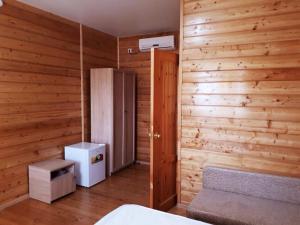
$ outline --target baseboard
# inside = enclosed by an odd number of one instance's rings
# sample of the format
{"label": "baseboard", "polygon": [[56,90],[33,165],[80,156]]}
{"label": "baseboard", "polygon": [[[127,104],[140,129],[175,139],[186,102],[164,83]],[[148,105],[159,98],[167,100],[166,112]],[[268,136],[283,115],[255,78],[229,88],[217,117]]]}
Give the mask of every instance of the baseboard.
{"label": "baseboard", "polygon": [[136,162],[130,162],[129,164],[125,165],[118,169],[114,171],[113,171],[111,175],[116,174],[114,173],[120,172],[120,171],[125,169],[129,167],[135,163]]}
{"label": "baseboard", "polygon": [[137,164],[146,165],[148,165],[149,167],[150,163],[149,162],[141,161],[136,161]]}
{"label": "baseboard", "polygon": [[2,211],[4,209],[14,205],[29,198],[29,194],[24,194],[26,195],[19,196],[18,198],[5,202],[1,204],[0,205],[0,211]]}
{"label": "baseboard", "polygon": [[176,207],[183,209],[186,209],[187,207],[187,205],[182,203],[177,203]]}

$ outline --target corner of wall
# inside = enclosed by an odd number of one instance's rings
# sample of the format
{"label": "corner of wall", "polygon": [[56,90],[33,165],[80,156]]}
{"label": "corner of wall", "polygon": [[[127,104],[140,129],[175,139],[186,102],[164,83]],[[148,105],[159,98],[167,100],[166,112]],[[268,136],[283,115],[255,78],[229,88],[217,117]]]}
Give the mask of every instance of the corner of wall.
{"label": "corner of wall", "polygon": [[79,24],[80,30],[80,67],[81,91],[81,117],[82,135],[82,142],[86,141],[85,140],[85,131],[84,126],[85,128],[85,124],[84,117],[85,119],[84,110],[84,95],[83,72],[83,38],[82,29],[82,25],[81,23]]}

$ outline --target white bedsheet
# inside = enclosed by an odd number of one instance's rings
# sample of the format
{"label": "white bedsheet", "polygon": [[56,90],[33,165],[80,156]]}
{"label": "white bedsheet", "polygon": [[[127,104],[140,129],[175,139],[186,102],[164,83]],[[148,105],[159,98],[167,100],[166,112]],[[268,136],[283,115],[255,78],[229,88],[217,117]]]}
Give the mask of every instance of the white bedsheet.
{"label": "white bedsheet", "polygon": [[208,224],[198,221],[189,219],[184,217],[171,214],[159,211],[144,207],[136,205],[124,205],[109,213],[94,225],[206,225]]}

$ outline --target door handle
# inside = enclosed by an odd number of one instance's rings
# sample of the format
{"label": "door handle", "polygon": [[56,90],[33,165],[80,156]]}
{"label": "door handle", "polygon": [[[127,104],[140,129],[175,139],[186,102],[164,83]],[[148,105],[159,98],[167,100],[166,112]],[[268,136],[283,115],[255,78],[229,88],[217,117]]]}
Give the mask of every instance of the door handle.
{"label": "door handle", "polygon": [[155,139],[159,139],[161,135],[158,133],[154,133],[153,136]]}
{"label": "door handle", "polygon": [[154,134],[151,132],[148,133],[149,138],[159,139],[161,136],[159,133],[154,133]]}

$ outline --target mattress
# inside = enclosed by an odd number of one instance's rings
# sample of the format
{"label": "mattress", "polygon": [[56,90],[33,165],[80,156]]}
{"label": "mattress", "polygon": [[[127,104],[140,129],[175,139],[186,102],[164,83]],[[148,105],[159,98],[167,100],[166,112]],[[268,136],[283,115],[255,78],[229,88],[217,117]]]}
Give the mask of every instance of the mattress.
{"label": "mattress", "polygon": [[109,213],[94,225],[156,225],[207,225],[207,223],[202,222],[175,215],[159,211],[144,207],[136,205],[124,205]]}

